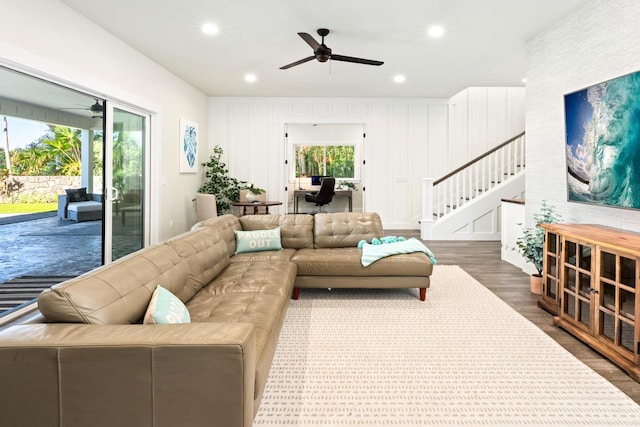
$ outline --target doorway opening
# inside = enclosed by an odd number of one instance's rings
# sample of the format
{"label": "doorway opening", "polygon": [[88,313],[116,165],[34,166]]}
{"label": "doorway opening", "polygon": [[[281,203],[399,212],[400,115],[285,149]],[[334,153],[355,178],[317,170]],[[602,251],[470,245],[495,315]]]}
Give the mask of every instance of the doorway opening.
{"label": "doorway opening", "polygon": [[364,154],[365,124],[344,124],[310,123],[306,124],[290,123],[285,125],[285,138],[287,197],[288,203],[286,209],[288,213],[308,213],[317,210],[313,203],[305,201],[305,195],[319,190],[324,177],[335,177],[335,193],[332,201],[321,209],[326,212],[364,211],[364,178],[365,170]]}

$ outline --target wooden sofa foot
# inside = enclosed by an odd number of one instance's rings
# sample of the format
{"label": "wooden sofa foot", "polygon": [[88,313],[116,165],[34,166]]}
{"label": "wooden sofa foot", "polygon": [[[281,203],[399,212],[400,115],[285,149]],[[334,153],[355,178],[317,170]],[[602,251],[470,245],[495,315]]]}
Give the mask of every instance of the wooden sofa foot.
{"label": "wooden sofa foot", "polygon": [[297,300],[298,300],[300,291],[300,288],[294,288],[293,291],[292,299]]}
{"label": "wooden sofa foot", "polygon": [[427,288],[420,288],[420,299],[421,301],[425,301],[426,300],[426,296]]}

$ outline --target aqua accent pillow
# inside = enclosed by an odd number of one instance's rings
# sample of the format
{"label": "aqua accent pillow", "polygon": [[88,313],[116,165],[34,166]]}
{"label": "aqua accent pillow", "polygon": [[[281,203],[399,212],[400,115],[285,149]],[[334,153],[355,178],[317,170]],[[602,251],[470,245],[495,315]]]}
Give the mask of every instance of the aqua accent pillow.
{"label": "aqua accent pillow", "polygon": [[234,230],[236,239],[236,254],[250,252],[277,250],[282,250],[281,239],[281,233],[280,226],[274,229],[264,230],[242,231]]}
{"label": "aqua accent pillow", "polygon": [[162,286],[158,285],[152,295],[152,297],[144,317],[143,324],[165,324],[190,323],[191,319],[188,310],[181,300]]}

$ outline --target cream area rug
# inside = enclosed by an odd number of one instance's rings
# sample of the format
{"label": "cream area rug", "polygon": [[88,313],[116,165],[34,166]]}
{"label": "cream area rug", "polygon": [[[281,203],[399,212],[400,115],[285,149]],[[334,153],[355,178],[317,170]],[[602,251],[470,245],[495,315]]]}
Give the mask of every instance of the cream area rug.
{"label": "cream area rug", "polygon": [[623,426],[640,426],[640,406],[568,352],[543,332],[457,266],[436,265],[426,302],[419,302],[416,290],[302,290],[299,301],[291,301],[263,398],[253,426]]}

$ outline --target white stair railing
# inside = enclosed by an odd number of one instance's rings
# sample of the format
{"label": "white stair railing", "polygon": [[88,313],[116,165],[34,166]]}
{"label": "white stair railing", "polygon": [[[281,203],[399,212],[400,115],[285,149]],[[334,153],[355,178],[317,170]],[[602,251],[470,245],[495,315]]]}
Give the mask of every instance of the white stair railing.
{"label": "white stair railing", "polygon": [[470,202],[496,186],[508,180],[525,168],[525,132],[497,146],[491,150],[467,163],[439,179],[423,178],[423,204],[422,221],[435,221]]}

